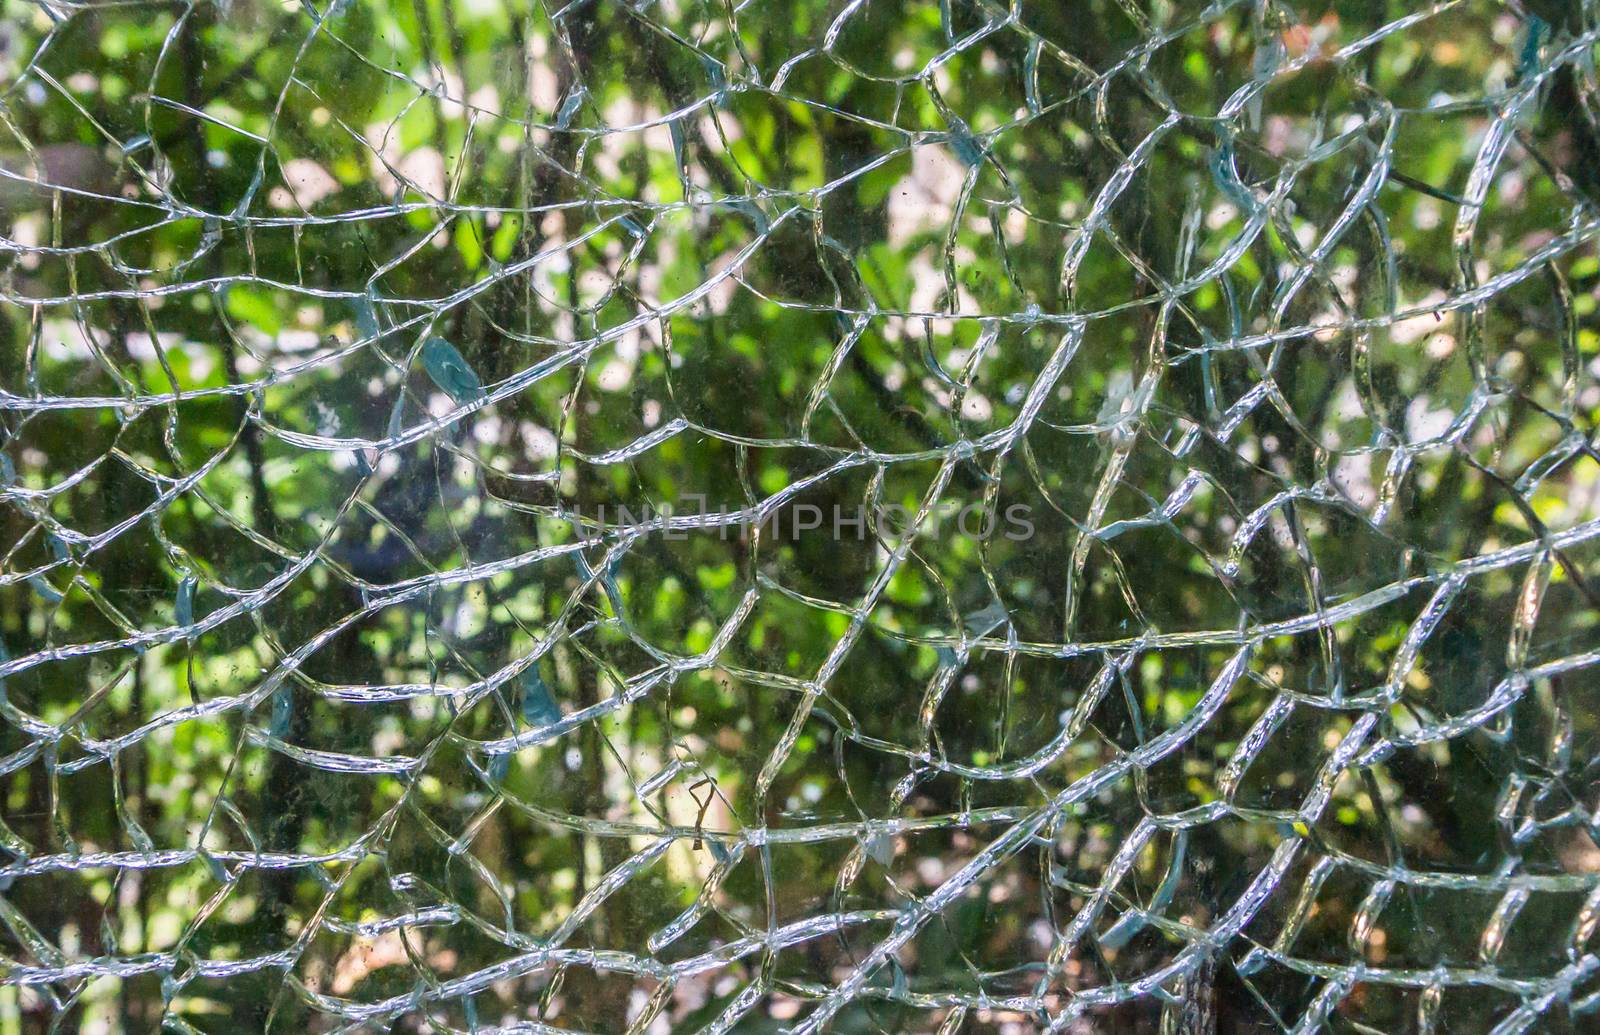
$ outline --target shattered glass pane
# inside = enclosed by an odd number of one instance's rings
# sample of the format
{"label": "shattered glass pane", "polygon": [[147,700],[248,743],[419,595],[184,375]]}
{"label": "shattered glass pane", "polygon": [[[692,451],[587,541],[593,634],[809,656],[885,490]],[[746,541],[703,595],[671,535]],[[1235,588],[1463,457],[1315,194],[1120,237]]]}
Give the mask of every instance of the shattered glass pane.
{"label": "shattered glass pane", "polygon": [[331,3],[0,0],[0,1031],[365,1032],[1582,1032],[1600,1025],[1600,452],[1600,93],[1596,0],[1407,4],[1343,0],[829,0],[341,0]]}

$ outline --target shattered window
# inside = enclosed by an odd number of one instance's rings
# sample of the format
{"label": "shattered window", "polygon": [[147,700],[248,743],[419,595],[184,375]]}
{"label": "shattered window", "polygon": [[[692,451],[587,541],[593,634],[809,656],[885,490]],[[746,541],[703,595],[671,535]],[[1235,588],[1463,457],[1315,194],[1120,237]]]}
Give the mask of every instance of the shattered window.
{"label": "shattered window", "polygon": [[300,0],[0,0],[0,1032],[364,1032],[1223,1033],[1586,1032],[1600,1026],[1600,321],[1600,6],[1591,0],[937,0]]}

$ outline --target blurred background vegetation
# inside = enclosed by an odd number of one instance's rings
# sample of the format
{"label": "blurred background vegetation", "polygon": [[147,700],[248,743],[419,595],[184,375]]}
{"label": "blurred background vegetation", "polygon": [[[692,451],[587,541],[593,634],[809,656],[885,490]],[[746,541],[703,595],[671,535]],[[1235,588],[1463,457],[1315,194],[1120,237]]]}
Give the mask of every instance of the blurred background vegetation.
{"label": "blurred background vegetation", "polygon": [[[1067,1032],[1595,1030],[1599,712],[1595,680],[1600,146],[1596,3],[1082,0],[1073,3],[388,0],[74,3],[0,0],[0,840],[0,1032],[73,1031],[774,1031],[802,1022],[860,967],[863,985],[828,1007],[834,1031],[1028,1032],[1073,1009]],[[849,513],[937,507],[920,528],[792,531],[798,504]],[[602,526],[621,507],[633,515],[746,511],[766,525]],[[973,505],[993,519],[1022,506],[1032,536],[972,535],[950,513]]]}

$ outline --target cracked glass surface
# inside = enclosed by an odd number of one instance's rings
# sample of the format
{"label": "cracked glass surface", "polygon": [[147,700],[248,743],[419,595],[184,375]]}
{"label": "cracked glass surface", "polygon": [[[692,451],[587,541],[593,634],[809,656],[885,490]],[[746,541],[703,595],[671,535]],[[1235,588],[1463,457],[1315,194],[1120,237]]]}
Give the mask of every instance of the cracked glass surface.
{"label": "cracked glass surface", "polygon": [[0,1031],[1161,1033],[1586,1032],[1600,1024],[1600,453],[1599,2],[1085,0],[1070,2],[340,0],[336,3],[0,1]]}

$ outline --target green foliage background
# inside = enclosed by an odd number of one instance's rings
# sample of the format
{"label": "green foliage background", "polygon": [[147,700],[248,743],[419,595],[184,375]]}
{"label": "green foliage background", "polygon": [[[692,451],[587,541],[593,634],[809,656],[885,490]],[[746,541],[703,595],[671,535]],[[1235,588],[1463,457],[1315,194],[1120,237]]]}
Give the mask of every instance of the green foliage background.
{"label": "green foliage background", "polygon": [[[1292,1030],[1485,1032],[1522,1015],[1539,1031],[1589,1031],[1598,961],[1583,924],[1595,905],[1597,463],[1600,138],[1593,3],[1167,2],[868,4],[357,2],[3,4],[0,28],[0,455],[0,838],[0,1031],[463,1031],[538,1021],[572,1031],[775,1030],[801,1021],[979,852],[1082,781],[1112,773],[966,882],[831,1018],[834,1031],[1044,1031],[1042,1017],[1080,1008],[1079,1032]],[[795,507],[915,511],[933,501],[999,515],[1025,507],[1033,535],[973,537],[946,515],[915,534],[793,534]],[[757,508],[778,527],[624,528],[605,517]],[[1215,946],[1203,938],[1280,861],[1254,918]],[[446,374],[421,349],[437,335],[467,367]],[[1132,907],[1154,914],[1126,939],[1105,936]],[[707,908],[674,940],[659,932],[697,902]]]}

